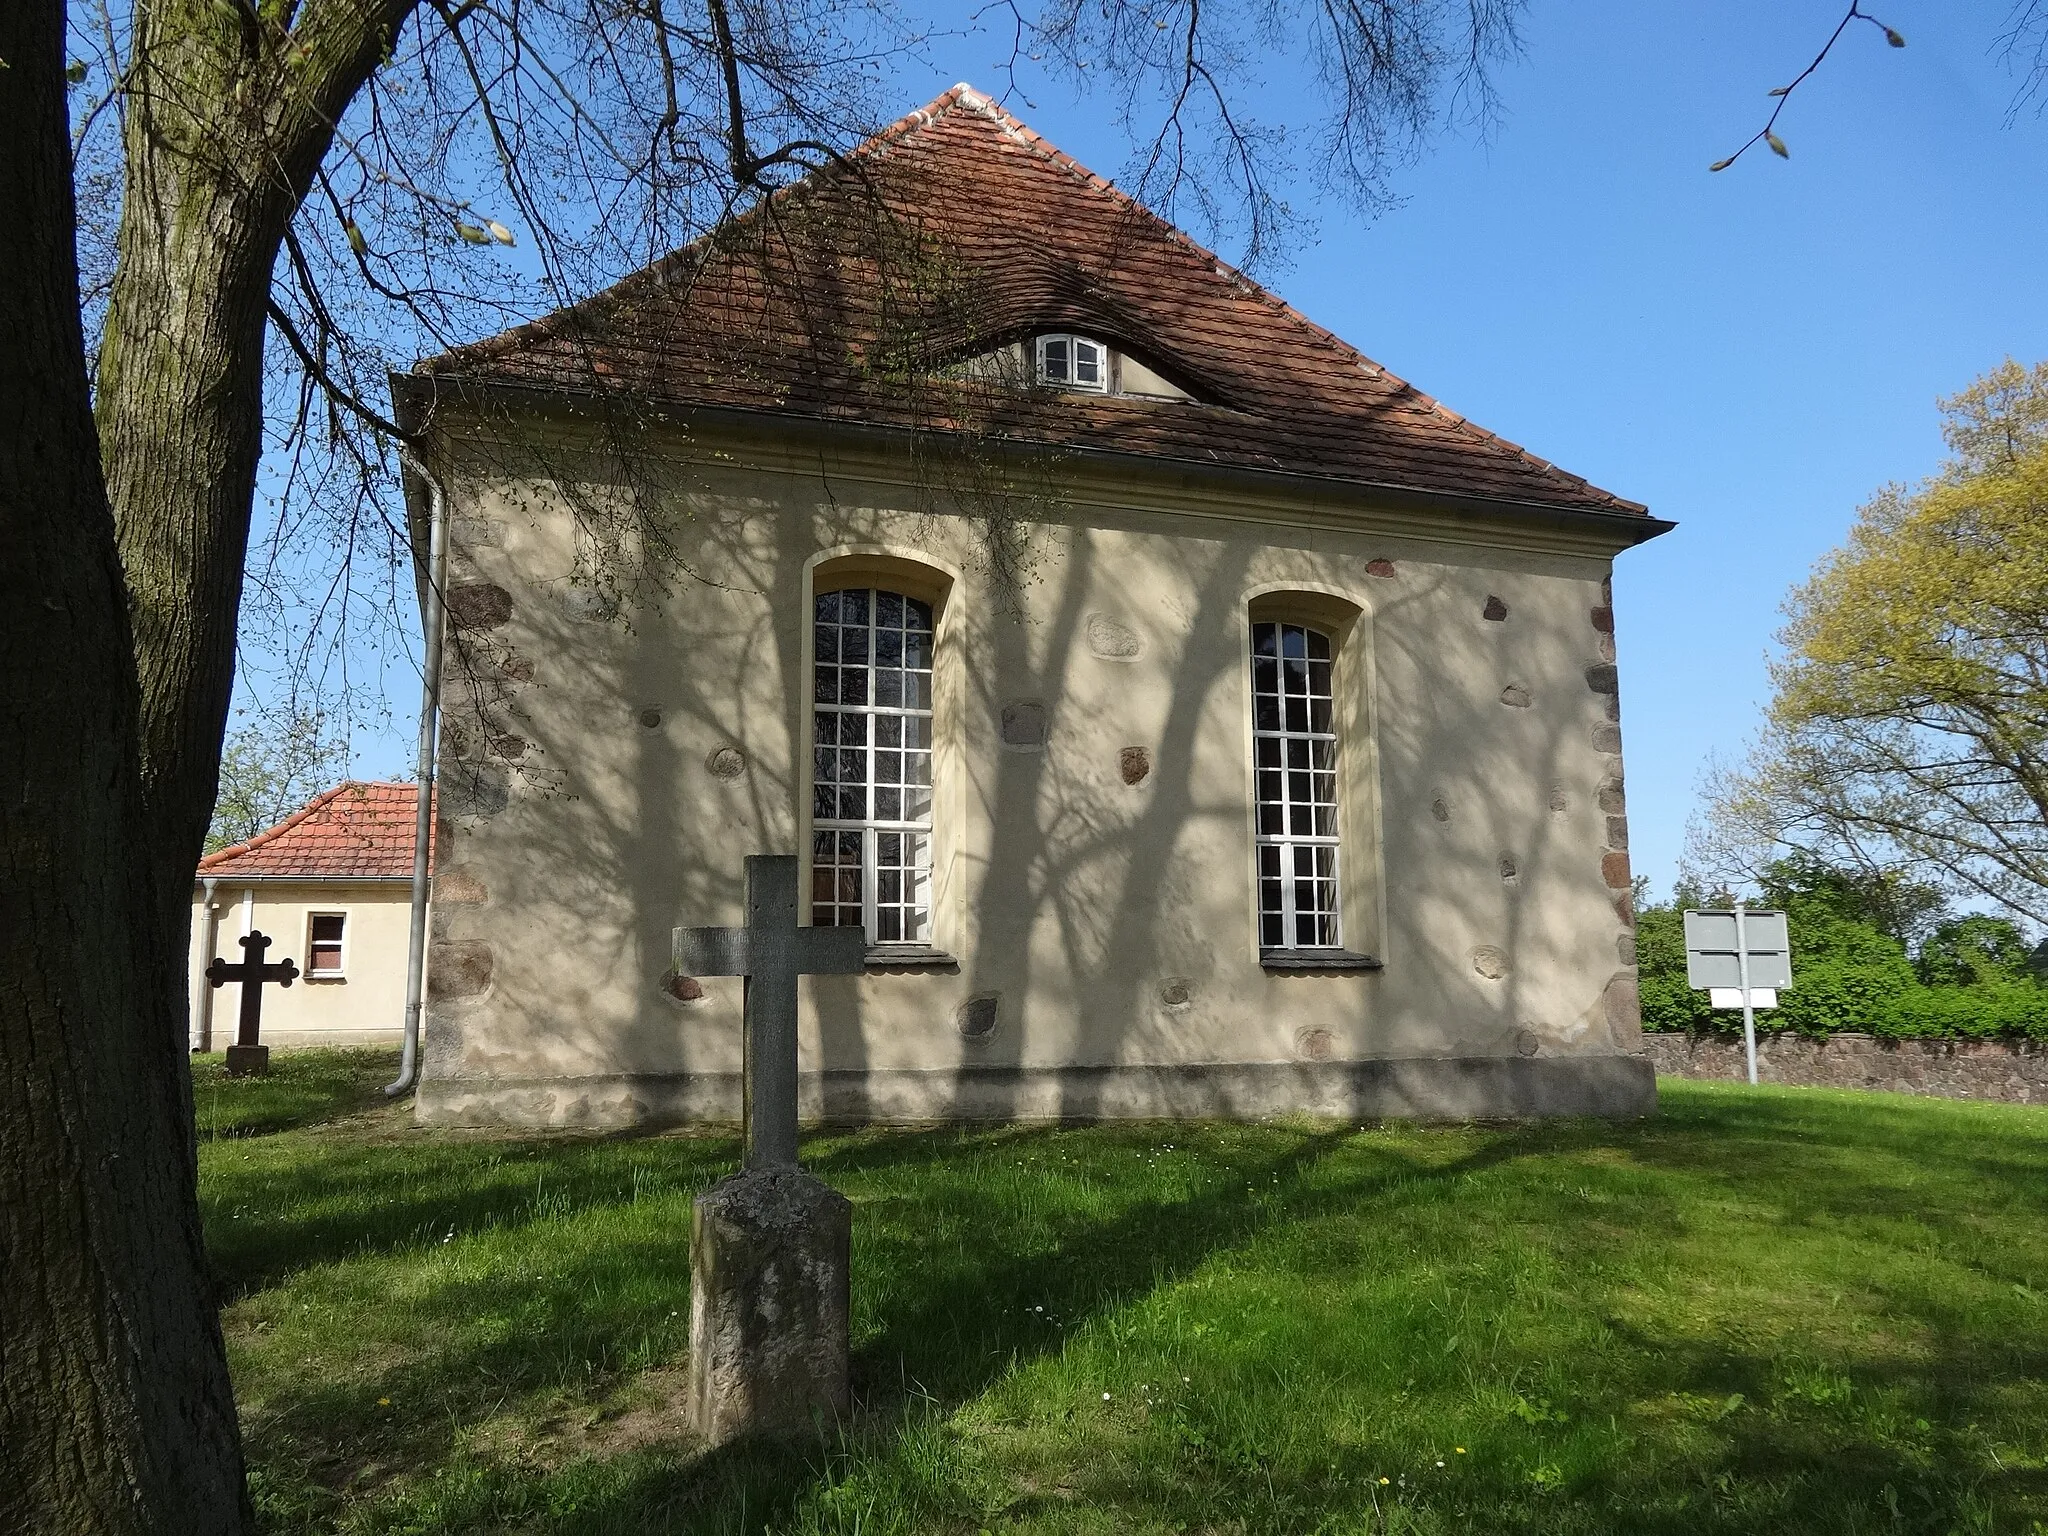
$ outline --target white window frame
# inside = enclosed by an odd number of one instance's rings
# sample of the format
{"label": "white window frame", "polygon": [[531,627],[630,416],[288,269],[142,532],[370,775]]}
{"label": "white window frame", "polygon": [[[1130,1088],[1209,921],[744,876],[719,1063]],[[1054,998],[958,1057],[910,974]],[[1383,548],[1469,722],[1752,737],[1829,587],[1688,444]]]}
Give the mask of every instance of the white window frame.
{"label": "white window frame", "polygon": [[[306,980],[345,980],[348,968],[351,925],[348,910],[327,910],[309,911],[306,915]],[[340,958],[337,968],[330,970],[315,970],[313,963],[314,940],[313,933],[315,920],[324,917],[339,918],[342,924]]]}
{"label": "white window frame", "polygon": [[[1342,950],[1344,874],[1341,829],[1340,745],[1336,691],[1337,637],[1317,626],[1283,619],[1262,619],[1252,622],[1250,651],[1253,742],[1254,907],[1261,951]],[[1302,941],[1300,896],[1306,884],[1317,901],[1309,917],[1327,917],[1327,927],[1311,942]],[[1287,643],[1290,635],[1302,636],[1301,675],[1306,692],[1288,691]],[[1261,662],[1270,659],[1277,692],[1263,688]],[[1269,657],[1259,649],[1264,634],[1270,630],[1276,647]],[[1280,920],[1279,942],[1274,943],[1266,925],[1270,915]],[[1278,906],[1268,905],[1276,878]],[[1304,874],[1299,863],[1306,852],[1311,869]],[[1276,708],[1263,715],[1261,704],[1270,700]],[[1269,859],[1278,864],[1277,876],[1269,872]]]}
{"label": "white window frame", "polygon": [[[1111,355],[1108,345],[1096,339],[1072,333],[1050,333],[1036,337],[1034,343],[1035,377],[1039,385],[1079,392],[1105,394],[1110,392]],[[1092,348],[1097,378],[1092,382],[1076,379],[1079,355],[1078,348]],[[1054,377],[1048,371],[1048,348],[1057,346],[1064,350],[1063,377]]]}
{"label": "white window frame", "polygon": [[[890,587],[857,585],[817,592],[812,604],[811,854],[810,921],[815,925],[835,925],[846,901],[820,898],[820,881],[842,867],[836,849],[830,858],[820,856],[824,838],[859,837],[861,924],[871,944],[927,948],[932,946],[935,716],[931,691],[935,684],[936,604]],[[907,685],[920,672],[924,681],[923,704],[878,702],[878,660],[881,599],[886,596],[923,609],[925,628],[914,631],[907,622],[900,633],[924,635],[924,667],[901,669]],[[837,618],[832,657],[821,655],[824,599],[842,603],[850,592],[866,597],[866,646],[864,702],[819,699],[819,668],[849,669],[836,646],[840,635],[850,627]],[[910,931],[881,936],[880,839],[893,835],[916,838],[919,857],[890,866],[912,882],[913,896],[889,904],[914,916]],[[818,798],[822,783],[850,784],[852,780],[821,780],[818,757],[828,750],[843,764],[851,752],[863,758],[863,817],[823,816]],[[878,757],[892,751],[923,756],[924,783],[878,783]],[[881,818],[875,814],[878,790],[898,788],[907,798],[922,789],[922,815]],[[921,735],[922,745],[893,748],[881,741],[880,721],[901,720],[900,738]],[[839,722],[850,716],[863,720],[858,745],[845,745]]]}

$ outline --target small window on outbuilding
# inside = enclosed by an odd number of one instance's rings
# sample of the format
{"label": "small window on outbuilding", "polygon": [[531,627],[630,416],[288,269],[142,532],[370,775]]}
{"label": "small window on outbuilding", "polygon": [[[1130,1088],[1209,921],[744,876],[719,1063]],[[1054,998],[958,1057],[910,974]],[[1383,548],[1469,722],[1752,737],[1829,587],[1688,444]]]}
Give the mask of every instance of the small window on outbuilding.
{"label": "small window on outbuilding", "polygon": [[1109,351],[1103,343],[1073,334],[1048,334],[1036,338],[1036,378],[1041,385],[1088,392],[1107,393],[1110,387]]}
{"label": "small window on outbuilding", "polygon": [[342,913],[315,913],[309,917],[308,958],[307,973],[309,977],[340,977],[344,970],[344,945],[346,918]]}

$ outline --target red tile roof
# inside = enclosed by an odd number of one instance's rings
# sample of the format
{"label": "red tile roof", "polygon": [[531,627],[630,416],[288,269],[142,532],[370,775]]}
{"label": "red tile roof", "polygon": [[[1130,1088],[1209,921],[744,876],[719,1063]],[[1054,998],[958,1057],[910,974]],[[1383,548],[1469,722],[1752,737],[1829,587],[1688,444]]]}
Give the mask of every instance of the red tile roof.
{"label": "red tile roof", "polygon": [[[714,237],[692,244],[581,304],[419,364],[417,390],[443,377],[865,423],[984,432],[991,437],[1305,475],[1454,496],[1635,513],[1645,511],[1473,425],[1342,342],[1058,150],[985,97],[961,84],[869,140],[840,169],[807,176]],[[1069,329],[1102,337],[1189,387],[1196,402],[1144,401],[980,384],[936,370],[1038,331]]]}
{"label": "red tile roof", "polygon": [[344,781],[278,824],[241,843],[231,845],[201,859],[197,872],[200,877],[408,879],[412,873],[418,790],[416,784]]}

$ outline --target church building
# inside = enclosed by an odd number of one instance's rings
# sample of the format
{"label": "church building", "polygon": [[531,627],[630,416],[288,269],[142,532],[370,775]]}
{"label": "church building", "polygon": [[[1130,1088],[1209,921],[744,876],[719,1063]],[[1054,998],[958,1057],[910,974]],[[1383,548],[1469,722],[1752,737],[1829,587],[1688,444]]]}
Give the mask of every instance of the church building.
{"label": "church building", "polygon": [[804,1112],[830,1121],[1306,1115],[1448,1118],[1653,1112],[1656,1092],[1639,1031],[1611,577],[1615,556],[1672,526],[1470,423],[1300,314],[962,85],[732,223],[587,301],[393,378],[396,404],[428,470],[407,487],[417,533],[440,505],[448,537],[440,799],[418,1115],[425,1123],[616,1127],[738,1118],[743,983],[677,968],[675,929],[740,921],[746,855],[795,854],[803,922],[865,930],[865,972],[804,978],[800,1032]]}

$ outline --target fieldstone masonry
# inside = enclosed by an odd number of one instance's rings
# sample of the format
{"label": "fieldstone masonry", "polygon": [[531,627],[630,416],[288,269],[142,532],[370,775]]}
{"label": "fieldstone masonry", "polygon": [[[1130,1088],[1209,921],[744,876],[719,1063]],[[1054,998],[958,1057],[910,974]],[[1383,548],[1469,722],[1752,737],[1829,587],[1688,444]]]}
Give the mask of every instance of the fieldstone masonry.
{"label": "fieldstone masonry", "polygon": [[[1759,1081],[1791,1085],[1859,1089],[2015,1103],[2048,1103],[2048,1044],[2034,1041],[1891,1041],[1847,1032],[1821,1040],[1789,1034],[1759,1035],[1757,1045]],[[1740,1036],[1645,1034],[1642,1049],[1659,1074],[1705,1080],[1746,1080],[1744,1047]]]}

